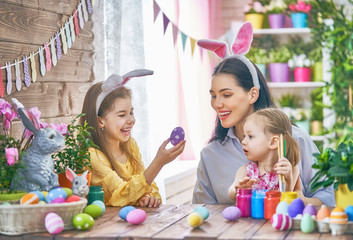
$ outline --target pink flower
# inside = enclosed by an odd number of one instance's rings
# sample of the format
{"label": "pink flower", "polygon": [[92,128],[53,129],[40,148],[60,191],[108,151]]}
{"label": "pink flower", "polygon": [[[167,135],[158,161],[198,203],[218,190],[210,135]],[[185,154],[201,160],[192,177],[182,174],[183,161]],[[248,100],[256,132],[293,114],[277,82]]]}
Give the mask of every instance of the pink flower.
{"label": "pink flower", "polygon": [[289,7],[290,10],[294,12],[295,10],[296,12],[296,8],[295,4],[290,4]]}
{"label": "pink flower", "polygon": [[264,13],[265,11],[265,10],[261,3],[257,1],[255,2],[254,2],[253,6],[255,11],[260,13]]}
{"label": "pink flower", "polygon": [[0,115],[3,115],[3,125],[6,132],[8,130],[10,126],[12,121],[16,116],[15,112],[11,109],[11,105],[9,103],[2,99],[0,99]]}
{"label": "pink flower", "polygon": [[8,165],[11,166],[18,162],[18,149],[16,148],[5,148],[5,152],[7,160]]}
{"label": "pink flower", "polygon": [[61,133],[61,134],[65,136],[66,134],[67,136],[67,124],[63,123],[59,123],[61,124],[52,124],[48,125],[51,126],[49,127],[56,130]]}

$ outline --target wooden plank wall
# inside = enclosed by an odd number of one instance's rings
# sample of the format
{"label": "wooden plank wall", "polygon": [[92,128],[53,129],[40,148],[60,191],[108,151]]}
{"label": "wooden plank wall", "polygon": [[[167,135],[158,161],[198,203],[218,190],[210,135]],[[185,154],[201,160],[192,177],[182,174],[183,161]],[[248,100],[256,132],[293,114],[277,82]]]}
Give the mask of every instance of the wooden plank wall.
{"label": "wooden plank wall", "polygon": [[[94,79],[93,68],[94,63],[93,59],[94,49],[93,43],[94,35],[92,29],[93,22],[91,20],[92,16],[89,16],[89,21],[84,23],[84,28],[80,30],[67,54],[62,53],[62,56],[55,67],[53,65],[51,70],[46,72],[44,77],[40,74],[38,54],[35,56],[37,73],[37,81],[26,88],[22,80],[22,88],[19,92],[15,88],[15,68],[12,66],[12,78],[13,86],[11,95],[6,95],[6,81],[7,77],[5,68],[1,71],[4,78],[3,82],[5,87],[5,100],[10,102],[11,98],[14,97],[24,104],[26,108],[38,107],[41,112],[41,121],[49,123],[70,122],[73,117],[81,112],[83,100],[86,92]],[[14,59],[20,59],[31,52],[37,52],[40,46],[49,41],[66,21],[72,16],[80,1],[78,0],[0,0],[0,63],[4,66],[6,62],[14,63]],[[14,123],[13,128],[13,134],[17,135],[18,127],[19,123]],[[21,79],[24,80],[23,71],[23,65],[20,63],[21,75]],[[28,61],[30,74],[30,62]]]}

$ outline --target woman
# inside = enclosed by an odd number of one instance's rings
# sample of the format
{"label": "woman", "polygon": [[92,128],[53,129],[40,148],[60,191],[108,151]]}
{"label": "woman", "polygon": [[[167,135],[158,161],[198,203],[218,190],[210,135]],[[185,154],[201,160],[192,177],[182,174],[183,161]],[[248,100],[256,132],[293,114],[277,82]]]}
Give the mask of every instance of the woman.
{"label": "woman", "polygon": [[[222,51],[222,48],[229,48],[224,44],[219,44],[215,41],[199,41],[198,45],[213,51],[224,60],[216,66],[212,75],[212,80],[210,92],[211,96],[211,104],[218,116],[217,123],[212,136],[208,144],[201,152],[201,157],[197,172],[197,179],[193,194],[193,203],[222,204],[228,204],[235,203],[228,196],[228,187],[232,184],[234,175],[240,167],[248,162],[243,150],[241,143],[244,137],[243,126],[245,120],[247,116],[256,111],[263,108],[274,107],[274,105],[265,80],[258,68],[243,55],[249,50],[252,39],[252,27],[247,21],[239,31],[232,48],[234,55],[230,56],[228,49]],[[300,198],[304,200],[305,204],[310,203],[314,205],[319,205],[323,204],[334,207],[335,203],[333,188],[320,189],[315,192],[311,192],[307,185],[310,180],[314,175],[314,170],[312,169],[313,159],[312,154],[318,152],[318,149],[307,133],[293,125],[293,138],[297,141],[301,153],[299,166],[302,191],[298,193]],[[243,47],[244,42],[249,45]]]}

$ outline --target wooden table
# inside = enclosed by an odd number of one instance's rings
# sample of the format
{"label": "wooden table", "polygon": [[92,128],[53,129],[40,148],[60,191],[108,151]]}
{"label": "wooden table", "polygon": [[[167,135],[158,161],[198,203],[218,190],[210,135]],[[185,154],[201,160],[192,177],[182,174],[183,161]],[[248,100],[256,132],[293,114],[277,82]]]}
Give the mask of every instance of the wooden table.
{"label": "wooden table", "polygon": [[331,233],[325,234],[321,234],[317,232],[306,234],[298,230],[292,231],[278,231],[272,228],[270,221],[247,218],[242,218],[237,221],[228,221],[223,218],[222,211],[228,206],[222,205],[206,205],[207,209],[210,211],[210,215],[206,222],[198,229],[194,229],[187,224],[186,217],[192,212],[194,208],[202,205],[163,205],[158,208],[144,208],[147,214],[147,217],[144,223],[139,225],[132,225],[122,220],[118,215],[120,208],[108,207],[103,215],[95,220],[95,224],[93,228],[88,231],[81,231],[75,230],[65,231],[60,234],[53,236],[47,233],[39,233],[27,234],[19,236],[10,236],[0,235],[0,239],[34,239],[38,240],[45,239],[53,239],[57,240],[64,239],[321,239],[353,239],[353,235],[332,236]]}

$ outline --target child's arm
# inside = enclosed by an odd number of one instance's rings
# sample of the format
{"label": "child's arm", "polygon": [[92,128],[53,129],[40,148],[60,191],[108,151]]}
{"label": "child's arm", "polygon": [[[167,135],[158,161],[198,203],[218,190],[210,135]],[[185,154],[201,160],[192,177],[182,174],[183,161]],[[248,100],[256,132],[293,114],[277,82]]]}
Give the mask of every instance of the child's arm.
{"label": "child's arm", "polygon": [[239,168],[237,172],[234,180],[232,184],[229,188],[228,191],[228,195],[231,200],[236,201],[236,196],[237,192],[236,189],[239,188],[251,188],[253,184],[254,183],[258,180],[254,179],[250,179],[247,175],[246,165],[243,165],[243,166]]}

